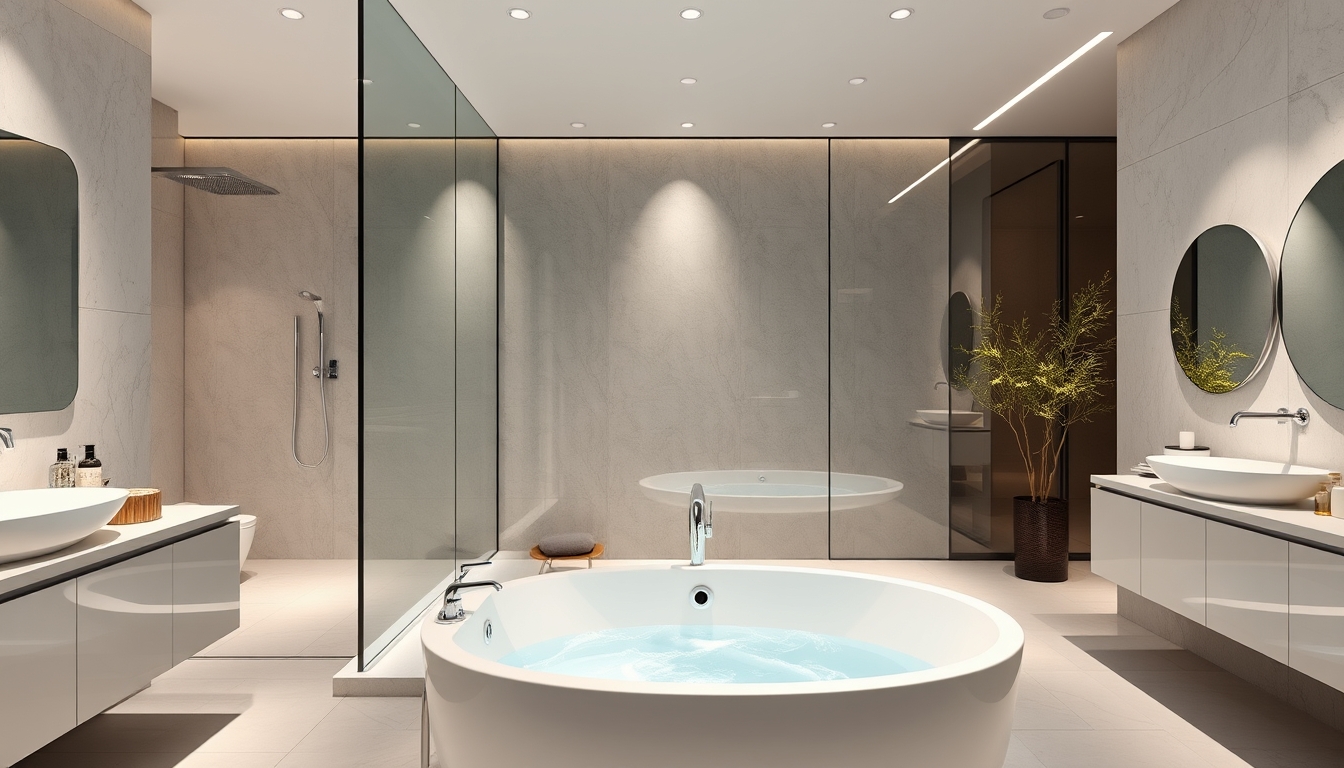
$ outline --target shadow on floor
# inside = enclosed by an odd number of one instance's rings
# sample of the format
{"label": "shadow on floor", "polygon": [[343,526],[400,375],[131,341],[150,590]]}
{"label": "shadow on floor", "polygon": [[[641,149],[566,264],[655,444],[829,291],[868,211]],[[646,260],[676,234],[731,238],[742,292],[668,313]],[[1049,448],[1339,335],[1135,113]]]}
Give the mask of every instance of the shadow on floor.
{"label": "shadow on floor", "polygon": [[101,768],[105,766],[144,768],[170,768],[177,765],[236,718],[236,714],[103,714],[96,716],[17,764],[13,768]]}
{"label": "shadow on floor", "polygon": [[1157,649],[1100,647],[1096,637],[1071,637],[1067,638],[1130,683],[1255,768],[1337,768],[1344,763],[1344,734],[1258,689],[1242,679],[1185,650],[1170,647]]}

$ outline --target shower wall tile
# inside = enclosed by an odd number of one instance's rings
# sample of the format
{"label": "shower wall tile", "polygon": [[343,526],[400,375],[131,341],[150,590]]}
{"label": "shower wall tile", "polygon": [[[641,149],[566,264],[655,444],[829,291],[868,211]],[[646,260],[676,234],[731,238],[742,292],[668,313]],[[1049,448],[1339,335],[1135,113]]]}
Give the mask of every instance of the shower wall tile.
{"label": "shower wall tile", "polygon": [[[280,190],[279,196],[214,196],[191,188],[185,191],[185,395],[185,498],[202,503],[237,503],[259,518],[254,553],[256,557],[325,558],[353,555],[356,521],[353,472],[357,462],[357,233],[355,220],[348,218],[357,189],[348,170],[354,163],[355,142],[347,140],[187,140],[185,164],[230,167]],[[310,370],[317,362],[316,318],[312,304],[296,296],[303,289],[324,296],[328,358],[341,360],[341,378],[327,383],[327,409],[331,434],[330,456],[316,469],[300,468],[292,458],[291,427],[295,380],[294,319],[300,320],[298,456],[311,464],[323,454],[321,395]]]}
{"label": "shower wall tile", "polygon": [[[605,542],[612,557],[685,557],[685,510],[645,499],[637,484],[642,477],[687,469],[826,467],[826,228],[827,158],[825,141],[502,140],[501,181],[505,242],[501,357],[502,548],[528,548],[546,533],[586,529]],[[711,557],[825,557],[826,515],[723,515],[711,548]]]}
{"label": "shower wall tile", "polygon": [[940,340],[945,337],[945,308],[948,289],[947,171],[943,169],[894,204],[887,203],[892,194],[948,157],[946,140],[845,140],[832,142],[831,266],[834,295],[831,336],[831,469],[836,472],[877,475],[902,481],[904,488],[895,501],[867,509],[834,511],[831,520],[831,558],[948,556],[948,434],[911,425],[916,409],[947,407],[946,394],[933,387],[944,378]]}
{"label": "shower wall tile", "polygon": [[[164,503],[173,504],[183,500],[185,468],[184,455],[184,356],[185,338],[184,289],[184,185],[155,177],[151,183],[152,220],[151,267],[151,463],[150,484],[161,490]],[[177,111],[155,99],[151,104],[152,160],[154,166],[182,166],[186,144],[178,132]]]}
{"label": "shower wall tile", "polygon": [[47,469],[59,448],[95,443],[116,482],[141,486],[150,482],[150,314],[151,234],[149,166],[150,158],[150,57],[146,51],[120,36],[127,28],[147,29],[147,15],[130,2],[108,3],[105,14],[85,16],[54,0],[4,0],[0,10],[0,127],[66,151],[79,175],[80,243],[80,388],[72,405],[58,412],[0,415],[0,423],[13,428],[22,448],[0,457],[0,489],[45,486]]}

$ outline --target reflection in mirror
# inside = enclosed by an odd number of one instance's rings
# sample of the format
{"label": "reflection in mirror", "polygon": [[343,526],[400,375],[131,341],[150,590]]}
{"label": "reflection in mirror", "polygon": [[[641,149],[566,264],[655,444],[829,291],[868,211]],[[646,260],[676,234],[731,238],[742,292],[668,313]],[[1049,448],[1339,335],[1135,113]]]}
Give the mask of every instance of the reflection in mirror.
{"label": "reflection in mirror", "polygon": [[1343,161],[1326,173],[1310,191],[1297,212],[1289,229],[1281,260],[1280,291],[1280,317],[1285,347],[1303,383],[1318,396],[1335,407],[1344,408],[1344,378],[1340,374],[1340,351],[1344,346],[1344,193],[1344,165]]}
{"label": "reflection in mirror", "polygon": [[1226,393],[1238,388],[1253,377],[1267,357],[1275,325],[1274,279],[1270,260],[1262,244],[1247,231],[1232,225],[1219,225],[1205,231],[1189,246],[1178,269],[1171,293],[1170,322],[1173,349],[1178,363],[1191,382],[1208,393]]}
{"label": "reflection in mirror", "polygon": [[0,130],[0,414],[60,410],[72,403],[78,384],[78,180],[72,160],[61,150]]}
{"label": "reflection in mirror", "polygon": [[965,389],[958,382],[962,380],[969,369],[971,356],[970,351],[974,346],[974,315],[969,298],[964,292],[958,291],[950,297],[948,307],[948,362],[945,372],[953,387],[960,389]]}

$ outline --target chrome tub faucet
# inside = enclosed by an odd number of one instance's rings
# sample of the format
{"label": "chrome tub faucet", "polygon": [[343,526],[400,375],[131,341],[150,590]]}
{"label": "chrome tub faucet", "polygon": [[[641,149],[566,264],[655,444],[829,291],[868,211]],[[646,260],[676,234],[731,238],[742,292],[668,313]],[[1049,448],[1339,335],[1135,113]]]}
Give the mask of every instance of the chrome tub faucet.
{"label": "chrome tub faucet", "polygon": [[454,582],[445,590],[443,606],[436,617],[436,622],[442,624],[449,624],[461,622],[465,619],[465,612],[462,606],[461,598],[456,594],[461,590],[482,587],[491,587],[498,591],[504,587],[498,582],[486,580],[473,582]]}
{"label": "chrome tub faucet", "polygon": [[1291,421],[1300,427],[1306,427],[1310,420],[1310,414],[1304,406],[1291,413],[1288,408],[1280,408],[1275,412],[1238,411],[1230,418],[1229,428],[1236,428],[1240,420],[1247,418],[1264,419],[1271,418],[1281,423]]}
{"label": "chrome tub faucet", "polygon": [[691,552],[690,565],[695,566],[703,565],[705,557],[706,541],[712,537],[712,503],[705,499],[703,488],[700,483],[694,483],[690,493],[689,520],[689,528]]}

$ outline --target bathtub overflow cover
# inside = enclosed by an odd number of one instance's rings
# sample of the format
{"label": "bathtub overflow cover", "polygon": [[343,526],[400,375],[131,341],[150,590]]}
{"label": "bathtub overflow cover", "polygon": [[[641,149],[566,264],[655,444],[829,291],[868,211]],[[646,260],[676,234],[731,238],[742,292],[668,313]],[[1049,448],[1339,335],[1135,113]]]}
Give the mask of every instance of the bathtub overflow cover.
{"label": "bathtub overflow cover", "polygon": [[491,622],[487,619],[484,623],[483,630],[484,644],[489,645],[492,639],[493,629]]}
{"label": "bathtub overflow cover", "polygon": [[713,592],[709,587],[702,585],[693,588],[690,595],[693,604],[698,608],[707,608],[713,602]]}

